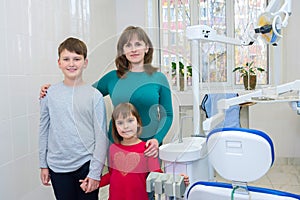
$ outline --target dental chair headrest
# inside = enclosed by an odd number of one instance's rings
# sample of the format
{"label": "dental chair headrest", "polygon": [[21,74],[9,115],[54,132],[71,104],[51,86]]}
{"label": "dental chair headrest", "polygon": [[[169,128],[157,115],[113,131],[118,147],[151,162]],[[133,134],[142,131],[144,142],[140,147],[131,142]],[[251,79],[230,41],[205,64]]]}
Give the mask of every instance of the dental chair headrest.
{"label": "dental chair headrest", "polygon": [[241,128],[222,128],[211,131],[206,140],[209,160],[219,175],[228,180],[244,182],[251,182],[256,180],[265,175],[272,165],[274,161],[274,149],[272,141],[269,136],[262,132],[257,130]]}

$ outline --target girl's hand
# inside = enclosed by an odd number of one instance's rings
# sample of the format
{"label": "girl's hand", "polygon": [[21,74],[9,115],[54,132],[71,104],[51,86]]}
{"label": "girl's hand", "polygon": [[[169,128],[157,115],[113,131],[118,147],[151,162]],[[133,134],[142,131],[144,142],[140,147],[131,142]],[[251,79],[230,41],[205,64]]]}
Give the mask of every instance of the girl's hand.
{"label": "girl's hand", "polygon": [[40,96],[39,99],[40,99],[46,96],[46,95],[48,88],[52,85],[50,84],[44,84],[41,88],[40,92]]}
{"label": "girl's hand", "polygon": [[189,180],[189,176],[188,176],[185,174],[179,174],[184,177],[184,182],[187,187],[190,183]]}
{"label": "girl's hand", "polygon": [[87,178],[83,179],[85,180],[80,180],[78,181],[82,184],[80,186],[82,190],[86,192],[88,183],[87,182]]}
{"label": "girl's hand", "polygon": [[146,144],[146,150],[144,152],[145,156],[150,157],[154,157],[154,158],[158,157],[158,152],[159,148],[158,144],[159,146],[157,139],[151,139],[147,141]]}

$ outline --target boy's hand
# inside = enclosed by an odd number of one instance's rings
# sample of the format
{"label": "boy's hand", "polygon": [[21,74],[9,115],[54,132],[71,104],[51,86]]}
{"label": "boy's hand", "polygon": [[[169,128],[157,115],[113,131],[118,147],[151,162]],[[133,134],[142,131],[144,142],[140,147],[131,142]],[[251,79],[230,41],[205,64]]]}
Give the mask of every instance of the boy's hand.
{"label": "boy's hand", "polygon": [[50,178],[49,169],[47,168],[41,168],[40,176],[42,184],[46,186],[50,186],[52,184],[48,183],[50,182]]}
{"label": "boy's hand", "polygon": [[46,96],[46,95],[48,88],[52,85],[50,84],[45,84],[41,87],[40,94],[39,99],[40,99]]}
{"label": "boy's hand", "polygon": [[87,193],[91,192],[99,188],[99,182],[101,182],[88,177],[87,176],[84,180],[80,180],[78,181],[82,183],[81,184],[80,186],[84,192],[85,191]]}

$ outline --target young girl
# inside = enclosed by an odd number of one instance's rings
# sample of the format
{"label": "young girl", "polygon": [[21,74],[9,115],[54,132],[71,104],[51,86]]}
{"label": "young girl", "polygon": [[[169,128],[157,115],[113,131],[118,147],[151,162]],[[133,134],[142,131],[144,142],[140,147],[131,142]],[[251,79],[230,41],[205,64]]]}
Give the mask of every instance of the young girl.
{"label": "young girl", "polygon": [[[115,143],[111,145],[109,151],[109,172],[102,177],[100,183],[100,187],[110,184],[109,191],[109,200],[144,200],[148,199],[148,195],[146,191],[146,180],[149,172],[162,172],[158,158],[148,157],[144,155],[146,144],[147,143],[138,138],[142,132],[142,125],[140,116],[135,107],[129,103],[120,103],[114,110],[112,114],[112,135]],[[85,190],[85,181],[81,185],[82,189]],[[188,183],[188,178],[186,177],[184,182]]]}

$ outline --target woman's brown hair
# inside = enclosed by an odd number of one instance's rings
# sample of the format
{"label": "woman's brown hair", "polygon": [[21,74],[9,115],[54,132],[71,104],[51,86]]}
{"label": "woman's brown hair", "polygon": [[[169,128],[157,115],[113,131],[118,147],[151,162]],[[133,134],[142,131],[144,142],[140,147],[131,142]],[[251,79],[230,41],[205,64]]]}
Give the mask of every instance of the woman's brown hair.
{"label": "woman's brown hair", "polygon": [[120,37],[118,41],[117,48],[117,56],[115,60],[115,62],[117,69],[117,74],[119,78],[121,78],[130,70],[129,67],[129,62],[124,54],[123,48],[125,44],[126,44],[131,40],[133,36],[137,36],[138,39],[144,42],[148,47],[149,48],[147,53],[145,53],[144,62],[144,69],[146,73],[151,74],[156,71],[157,71],[157,68],[153,67],[151,63],[153,58],[153,46],[151,41],[146,33],[142,28],[133,26],[128,26],[123,32]]}

